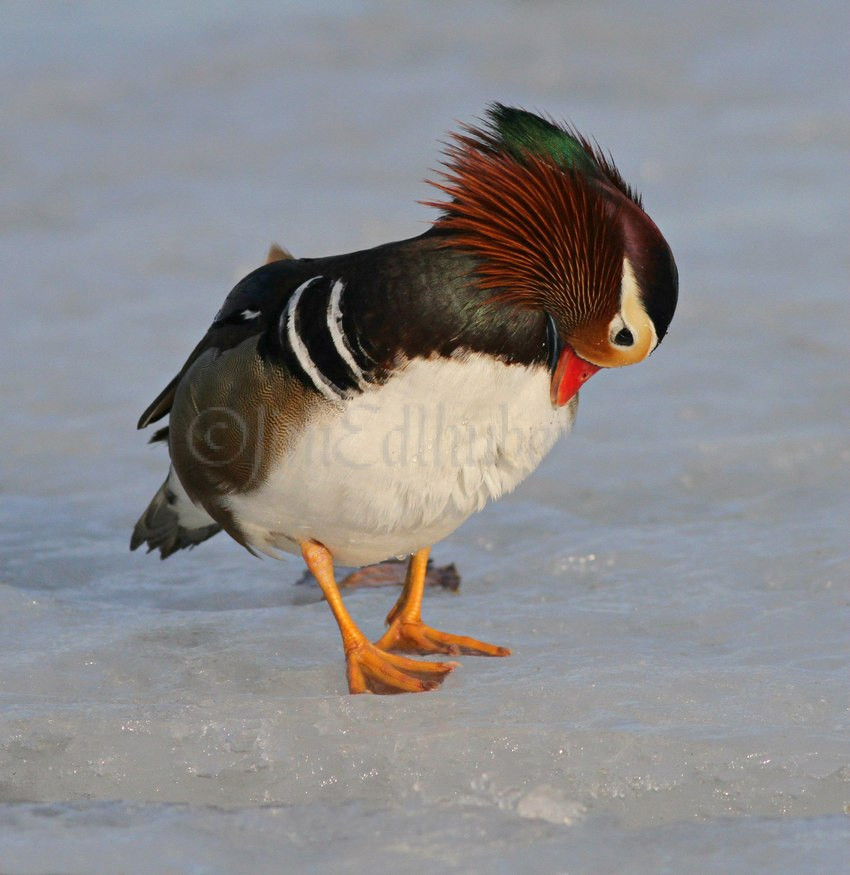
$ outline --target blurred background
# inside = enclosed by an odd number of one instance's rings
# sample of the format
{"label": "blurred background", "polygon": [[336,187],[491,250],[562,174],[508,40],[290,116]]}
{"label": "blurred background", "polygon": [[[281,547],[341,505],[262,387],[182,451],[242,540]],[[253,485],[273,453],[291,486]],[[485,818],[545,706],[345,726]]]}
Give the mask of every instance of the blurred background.
{"label": "blurred background", "polygon": [[[850,828],[848,688],[850,390],[848,274],[849,12],[846,2],[406,2],[7,2],[0,8],[0,643],[0,868],[12,873],[282,871],[392,871],[430,861],[446,871],[844,872]],[[337,631],[312,589],[296,586],[300,563],[256,562],[223,536],[165,563],[126,550],[131,526],[165,475],[165,453],[134,430],[138,415],[179,368],[236,280],[260,263],[273,240],[299,255],[328,255],[419,234],[433,217],[424,205],[447,131],[479,117],[493,99],[567,119],[610,152],[671,244],[681,273],[680,305],[667,339],[645,365],[598,376],[584,392],[576,430],[516,494],[484,511],[435,549],[435,559],[459,564],[461,593],[430,595],[427,613],[436,626],[512,646],[511,660],[464,660],[440,693],[415,698],[347,697]],[[348,596],[354,616],[374,635],[395,594],[381,589]]]}

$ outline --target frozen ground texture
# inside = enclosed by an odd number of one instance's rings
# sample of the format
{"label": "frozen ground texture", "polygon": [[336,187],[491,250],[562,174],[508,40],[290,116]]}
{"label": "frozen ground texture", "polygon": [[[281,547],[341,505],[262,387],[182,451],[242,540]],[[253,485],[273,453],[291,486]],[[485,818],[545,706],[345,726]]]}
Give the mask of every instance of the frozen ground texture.
{"label": "frozen ground texture", "polygon": [[[447,872],[846,873],[850,838],[850,609],[850,387],[848,265],[848,16],[846,3],[387,3],[196,4],[6,3],[2,14],[0,196],[2,468],[0,559],[0,868],[3,873]],[[436,549],[437,561],[456,561],[464,577],[459,595],[431,593],[426,610],[434,624],[513,646],[510,660],[467,659],[439,693],[416,697],[347,697],[337,630],[313,591],[295,585],[300,563],[257,562],[224,537],[165,562],[127,551],[128,531],[164,475],[164,453],[134,431],[135,418],[180,365],[237,277],[256,265],[272,238],[303,254],[326,254],[416,234],[427,220],[425,176],[445,131],[494,98],[568,117],[612,151],[674,247],[681,273],[681,305],[668,339],[646,365],[596,377],[585,390],[577,431],[514,496],[484,511]],[[356,617],[375,635],[394,593],[373,589],[348,596]]]}

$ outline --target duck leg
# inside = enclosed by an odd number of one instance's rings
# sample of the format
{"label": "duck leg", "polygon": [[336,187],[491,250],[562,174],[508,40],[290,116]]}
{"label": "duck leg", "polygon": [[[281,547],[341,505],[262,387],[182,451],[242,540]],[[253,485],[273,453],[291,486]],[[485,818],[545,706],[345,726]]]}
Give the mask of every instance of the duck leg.
{"label": "duck leg", "polygon": [[300,545],[304,560],[318,582],[339,626],[345,652],[349,690],[352,694],[368,692],[386,694],[433,690],[441,684],[447,674],[457,667],[457,662],[423,662],[389,653],[370,642],[357,627],[344,605],[334,575],[332,555],[322,544],[314,541],[303,541]]}
{"label": "duck leg", "polygon": [[424,589],[425,576],[430,548],[423,548],[411,556],[404,587],[398,601],[387,616],[388,629],[375,645],[382,650],[424,654],[444,653],[453,655],[464,654],[491,656],[508,656],[512,652],[507,648],[485,643],[469,637],[454,635],[436,630],[424,624],[421,618],[421,605]]}

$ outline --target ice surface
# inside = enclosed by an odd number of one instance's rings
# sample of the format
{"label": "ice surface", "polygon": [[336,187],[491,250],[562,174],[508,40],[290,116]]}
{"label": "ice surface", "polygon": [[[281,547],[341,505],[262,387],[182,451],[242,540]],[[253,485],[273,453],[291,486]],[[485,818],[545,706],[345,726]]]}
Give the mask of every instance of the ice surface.
{"label": "ice surface", "polygon": [[[846,872],[850,839],[850,610],[850,422],[847,20],[846,3],[398,3],[168,4],[6,3],[0,21],[0,233],[2,400],[0,523],[0,873],[398,872]],[[347,697],[337,630],[314,592],[298,586],[299,562],[257,562],[223,536],[164,563],[126,550],[130,528],[164,476],[164,454],[134,431],[135,420],[200,336],[232,283],[259,262],[273,238],[302,255],[340,251],[419,233],[431,213],[416,203],[444,132],[497,98],[570,118],[612,152],[674,247],[681,274],[681,304],[668,339],[646,365],[597,376],[586,389],[575,433],[515,495],[480,514],[434,550],[438,562],[456,561],[463,577],[460,594],[428,593],[426,616],[437,626],[512,646],[510,660],[466,658],[438,694],[402,697]],[[394,594],[380,588],[346,595],[356,619],[375,635]]]}

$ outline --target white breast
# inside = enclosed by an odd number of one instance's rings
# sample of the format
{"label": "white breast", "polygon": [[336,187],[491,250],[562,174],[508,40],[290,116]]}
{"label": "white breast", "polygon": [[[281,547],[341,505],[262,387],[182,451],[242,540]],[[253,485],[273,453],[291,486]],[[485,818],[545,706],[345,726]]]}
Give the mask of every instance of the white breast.
{"label": "white breast", "polygon": [[555,410],[549,399],[549,377],[545,369],[503,364],[479,353],[456,359],[413,360],[383,386],[372,387],[312,422],[294,448],[280,461],[259,489],[227,498],[228,505],[250,545],[272,555],[276,548],[298,553],[297,540],[314,539],[324,544],[340,564],[360,565],[408,554],[442,539],[487,502],[511,490],[534,470],[559,436],[570,428],[575,415],[575,402]]}

